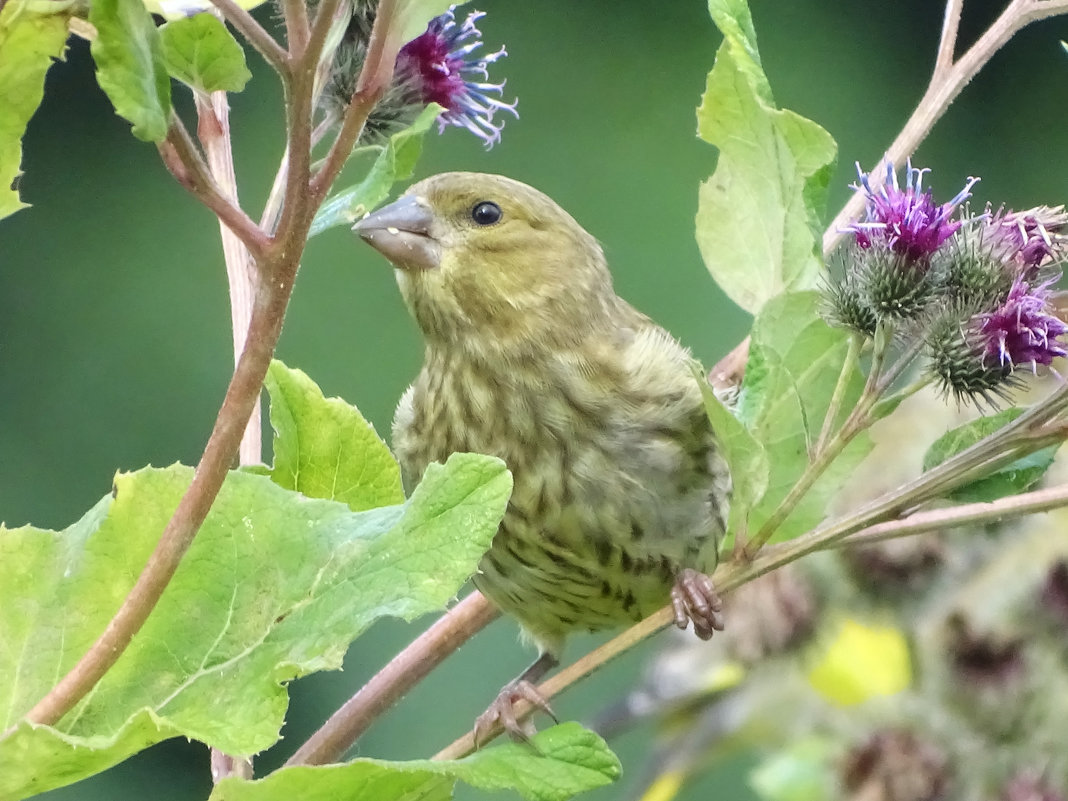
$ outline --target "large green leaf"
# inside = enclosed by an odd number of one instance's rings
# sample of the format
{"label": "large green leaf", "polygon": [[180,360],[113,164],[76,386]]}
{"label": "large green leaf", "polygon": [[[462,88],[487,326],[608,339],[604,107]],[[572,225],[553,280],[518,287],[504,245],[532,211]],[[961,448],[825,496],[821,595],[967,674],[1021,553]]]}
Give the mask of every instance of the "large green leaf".
{"label": "large green leaf", "polygon": [[[820,298],[817,292],[800,292],[777,297],[766,304],[754,322],[749,357],[738,405],[738,415],[765,450],[770,470],[766,493],[749,515],[748,529],[755,533],[789,493],[810,463],[810,449],[814,447],[848,350],[850,333],[827,325],[819,315]],[[872,447],[868,435],[861,433],[827,469],[775,535],[773,541],[793,538],[823,520],[828,502]],[[863,387],[863,377],[855,363],[850,368],[843,406],[852,409]]]}
{"label": "large green leaf", "polygon": [[530,744],[507,744],[481,750],[461,760],[396,762],[361,759],[342,765],[284,768],[259,781],[227,779],[217,784],[210,801],[289,801],[298,797],[304,801],[349,801],[407,799],[450,799],[454,782],[460,780],[484,790],[514,789],[528,801],[564,801],[579,793],[610,783],[620,776],[620,763],[600,737],[575,723],[566,723],[535,734]]}
{"label": "large green leaf", "polygon": [[708,270],[730,298],[741,307],[755,314],[767,300],[782,292],[813,288],[822,271],[821,222],[828,183],[837,152],[833,138],[818,125],[790,111],[777,109],[761,65],[749,9],[742,0],[710,0],[710,13],[724,35],[697,114],[699,137],[720,149],[715,173],[700,187],[696,239]]}
{"label": "large green leaf", "polygon": [[275,359],[268,370],[265,384],[271,399],[270,418],[275,434],[273,443],[274,463],[270,476],[276,483],[310,497],[342,501],[355,512],[403,502],[404,498],[399,467],[388,448],[356,408],[337,398],[325,399],[319,387],[302,371],[289,368]]}
{"label": "large green leaf", "polygon": [[252,76],[247,67],[243,49],[226,27],[213,13],[199,13],[192,16],[180,18],[167,23],[159,29],[162,57],[170,75],[200,92],[224,91],[240,92]]}
{"label": "large green leaf", "polygon": [[275,743],[287,704],[286,681],[313,671],[339,668],[348,644],[378,618],[387,615],[408,619],[443,607],[475,569],[495,533],[510,493],[511,477],[499,459],[457,453],[444,466],[432,465],[406,504],[357,513],[338,502],[309,499],[280,487],[264,476],[231,474],[182,564],[143,629],[93,691],[53,729],[17,721],[71,667],[101,631],[131,587],[192,476],[191,468],[146,469],[116,476],[114,492],[64,532],[0,528],[0,711],[0,728],[19,725],[0,745],[0,799],[20,798],[86,777],[161,739],[182,734],[234,754],[251,755]]}
{"label": "large green leaf", "polygon": [[[45,76],[53,60],[63,57],[67,35],[67,15],[63,13],[43,13],[27,8],[26,0],[10,0],[0,11],[0,220],[28,205],[21,201],[16,185],[21,165],[21,141],[29,121],[42,100]],[[56,2],[56,9],[66,9],[67,4]]]}
{"label": "large green leaf", "polygon": [[159,32],[141,0],[92,0],[88,20],[95,26],[98,36],[91,42],[91,50],[96,66],[98,82],[111,101],[117,113],[132,123],[134,136],[145,141],[159,142],[165,139],[171,107],[170,80],[162,58]]}
{"label": "large green leaf", "polygon": [[[999,498],[1027,491],[1039,481],[1051,465],[1059,445],[1053,445],[1024,456],[984,477],[961,487],[948,494],[948,498],[961,502],[990,502]],[[949,431],[933,443],[924,456],[923,471],[929,470],[997,431],[1024,413],[1024,408],[1009,408],[993,415],[979,418]]]}
{"label": "large green leaf", "polygon": [[333,226],[353,223],[387,198],[393,183],[410,178],[421,153],[423,137],[441,111],[441,107],[431,103],[408,128],[391,136],[386,146],[366,148],[379,151],[378,156],[365,177],[358,183],[339,192],[326,200],[317,213],[310,228],[309,238]]}

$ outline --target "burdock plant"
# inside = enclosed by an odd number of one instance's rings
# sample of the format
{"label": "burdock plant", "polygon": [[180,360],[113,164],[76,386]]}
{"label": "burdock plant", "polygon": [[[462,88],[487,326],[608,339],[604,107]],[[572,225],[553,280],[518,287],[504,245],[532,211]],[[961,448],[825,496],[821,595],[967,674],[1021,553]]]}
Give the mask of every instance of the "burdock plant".
{"label": "burdock plant", "polygon": [[[65,531],[0,526],[0,795],[18,800],[89,777],[168,737],[188,737],[210,747],[214,799],[449,798],[456,782],[556,801],[617,779],[621,765],[600,736],[570,721],[535,734],[528,745],[486,744],[475,754],[470,733],[437,753],[413,725],[408,763],[344,757],[369,724],[497,613],[478,592],[465,596],[271,770],[251,758],[280,741],[290,680],[337,666],[352,642],[382,616],[414,618],[450,605],[490,548],[511,501],[512,477],[501,458],[462,452],[430,465],[407,497],[392,452],[353,407],[323,395],[307,375],[272,360],[302,261],[309,236],[362,218],[412,175],[428,130],[464,130],[486,146],[500,146],[502,121],[516,112],[498,71],[505,50],[481,45],[481,15],[454,10],[447,0],[278,0],[274,19],[234,0],[0,0],[0,216],[25,211],[20,195],[20,140],[71,35],[88,40],[99,84],[135,137],[159,155],[165,175],[217,217],[231,293],[234,354],[186,354],[228,384],[198,463],[96,476],[110,491]],[[583,479],[582,513],[616,528],[637,549],[655,534],[619,525],[621,503],[672,514],[646,473],[628,473],[626,489],[604,496],[597,442],[607,437],[638,465],[674,459],[681,431],[707,431],[730,470],[726,540],[713,579],[725,594],[804,555],[1068,506],[1068,485],[1038,486],[1068,427],[1068,392],[1057,364],[1068,348],[1053,285],[1065,258],[1061,206],[971,211],[972,178],[956,193],[935,194],[930,176],[907,161],[954,97],[1016,30],[1068,10],[1068,0],[1013,0],[969,48],[956,47],[962,0],[949,0],[931,86],[879,167],[859,171],[856,196],[828,224],[824,204],[837,160],[837,143],[821,126],[775,104],[748,9],[741,0],[710,0],[709,10],[723,37],[697,115],[699,137],[717,149],[715,172],[700,184],[695,232],[702,259],[725,294],[754,318],[750,337],[714,370],[714,388],[694,361],[666,387],[643,316],[588,341],[557,312],[577,274],[568,260],[526,251],[525,260],[549,271],[559,292],[546,294],[498,260],[496,274],[473,279],[503,293],[481,307],[456,283],[452,311],[500,322],[503,308],[524,322],[515,294],[536,300],[537,324],[576,347],[551,353],[553,336],[534,341],[550,369],[581,381],[532,381],[519,416],[483,397],[516,401],[515,378],[530,366],[522,351],[493,366],[493,394],[462,384],[450,395],[517,441],[553,437],[540,488],[528,485],[525,499],[549,515],[562,473]],[[945,408],[1002,409],[937,435],[921,465],[901,481],[875,482],[863,503],[840,497],[844,480],[865,468],[871,429],[924,386],[940,387]],[[912,719],[861,732],[843,750],[841,790],[869,797],[904,774],[931,797],[952,784],[951,752]],[[257,80],[278,79],[277,131],[246,131],[278,144],[278,167],[271,192],[237,191],[229,102],[252,78],[245,51],[262,61]],[[776,618],[737,647],[748,663],[796,646],[813,632],[822,597],[781,574],[752,595],[751,618]],[[899,691],[910,657],[903,638],[846,625],[816,672],[831,695],[853,699],[857,688],[835,677],[873,664],[880,693]],[[510,226],[500,206],[464,195],[443,224],[416,213],[403,221],[412,252],[434,255],[442,235],[460,243],[473,226]],[[1005,656],[1009,682],[1045,675],[1005,645],[1025,641],[968,624],[967,635],[949,641],[954,675],[981,677],[985,658]],[[548,700],[613,656],[676,620],[667,606],[538,686],[537,697]],[[853,564],[910,588],[954,554],[947,548],[869,552]],[[614,408],[695,398],[684,419],[649,430],[641,442]],[[1020,762],[1003,771],[1004,798],[1060,792],[1068,778]],[[1064,570],[1043,568],[1040,613],[1046,632],[1063,636]],[[604,96],[624,86],[635,144],[659,99],[613,69]],[[570,390],[598,380],[582,348],[642,379],[594,394]],[[592,545],[594,558],[651,575],[661,566],[623,550]],[[694,465],[670,491],[700,496],[709,470],[692,447],[680,455]],[[273,465],[262,465],[258,403],[264,385],[271,399]],[[380,356],[380,335],[370,343],[340,343],[326,355],[351,372],[350,352],[362,345]],[[559,524],[583,548],[584,520],[565,514]],[[545,426],[562,408],[590,431]],[[108,207],[107,235],[119,237],[128,221]],[[534,203],[521,216],[533,233],[546,226]],[[560,66],[554,40],[530,62]],[[643,159],[660,164],[665,142],[649,140]],[[579,161],[566,169],[590,184],[601,178]],[[466,730],[472,714],[434,698]],[[422,281],[448,281],[428,257]],[[659,276],[681,267],[666,257],[649,266]],[[429,407],[417,422],[433,429],[442,410]],[[570,119],[553,119],[560,138],[574,136]],[[638,190],[625,201],[639,214],[648,206]],[[427,200],[409,195],[408,211],[427,210]],[[590,582],[602,605],[616,595]],[[682,784],[680,768],[656,797]],[[574,711],[553,701],[561,719]]]}

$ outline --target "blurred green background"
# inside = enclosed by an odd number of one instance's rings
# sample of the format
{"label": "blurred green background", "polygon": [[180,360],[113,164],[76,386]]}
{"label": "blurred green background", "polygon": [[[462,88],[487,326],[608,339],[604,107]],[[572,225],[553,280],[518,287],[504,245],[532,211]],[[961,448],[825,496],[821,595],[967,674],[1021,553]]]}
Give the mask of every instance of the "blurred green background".
{"label": "blurred green background", "polygon": [[[133,140],[97,87],[84,43],[74,42],[67,61],[50,72],[45,103],[31,124],[25,143],[23,197],[35,206],[0,223],[0,516],[7,524],[65,528],[110,488],[114,470],[197,460],[227,381],[232,362],[225,277],[214,219],[169,179],[153,147]],[[494,79],[508,77],[507,98],[518,96],[521,119],[508,121],[502,144],[487,154],[474,138],[456,129],[428,137],[417,177],[453,169],[501,172],[536,185],[557,200],[603,243],[621,294],[671,330],[709,365],[744,337],[749,319],[725,300],[706,274],[692,236],[698,186],[715,165],[715,151],[695,138],[695,110],[720,39],[699,0],[644,2],[549,0],[523,4],[486,0],[476,6],[490,13],[481,23],[488,49],[506,43],[510,55],[493,70]],[[882,3],[753,0],[752,6],[765,67],[779,103],[823,124],[839,142],[841,165],[830,196],[833,211],[848,197],[855,159],[870,167],[897,132],[926,85],[941,22],[942,5],[928,0]],[[975,198],[1020,207],[1064,202],[1068,193],[1068,59],[1057,40],[1068,37],[1063,18],[1024,30],[967,89],[917,154],[939,199],[949,199],[969,175],[982,175]],[[327,393],[355,403],[387,435],[394,404],[420,364],[421,348],[385,261],[343,229],[334,229],[310,242],[278,354],[309,373]],[[501,685],[531,659],[510,621],[499,621],[438,671],[359,742],[359,755],[393,758],[424,757],[460,734]],[[295,682],[283,745],[260,759],[263,770],[275,765],[387,658],[426,626],[381,623],[352,648],[344,671]],[[46,795],[57,800],[149,796],[158,799],[203,799],[210,787],[204,746],[173,741],[92,780]],[[254,82],[232,101],[234,138],[243,202],[257,216],[281,151],[280,106],[274,81],[253,54]],[[589,717],[640,675],[643,656],[639,651],[558,699],[556,710],[565,718]],[[686,797],[750,798],[741,778],[745,760],[714,768]],[[638,730],[614,742],[625,765],[624,783],[588,796],[592,799],[624,798],[628,779],[637,778],[651,732]],[[1002,4],[968,2],[961,39],[968,45]],[[592,640],[579,638],[568,653],[578,655]]]}

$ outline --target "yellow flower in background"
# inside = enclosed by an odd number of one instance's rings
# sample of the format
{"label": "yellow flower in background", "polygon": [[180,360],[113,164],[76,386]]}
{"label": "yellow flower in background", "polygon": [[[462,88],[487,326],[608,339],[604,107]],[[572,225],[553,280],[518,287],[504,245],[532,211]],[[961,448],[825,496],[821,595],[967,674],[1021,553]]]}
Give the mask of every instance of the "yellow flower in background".
{"label": "yellow flower in background", "polygon": [[873,697],[891,695],[907,688],[911,682],[911,665],[908,645],[902,632],[895,627],[867,625],[852,619],[845,619],[839,626],[831,641],[809,670],[807,676],[809,683],[828,700],[840,706],[850,706],[859,704]]}

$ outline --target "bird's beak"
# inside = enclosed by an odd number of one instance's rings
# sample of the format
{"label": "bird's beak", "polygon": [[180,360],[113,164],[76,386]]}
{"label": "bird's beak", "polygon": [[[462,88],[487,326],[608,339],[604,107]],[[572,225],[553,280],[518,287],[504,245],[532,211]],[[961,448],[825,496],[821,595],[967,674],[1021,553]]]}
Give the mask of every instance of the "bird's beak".
{"label": "bird's beak", "polygon": [[440,263],[440,244],[431,236],[431,227],[435,217],[424,198],[414,195],[405,196],[369,215],[354,225],[353,230],[369,244],[380,252],[397,268],[408,270],[424,270],[437,268]]}

